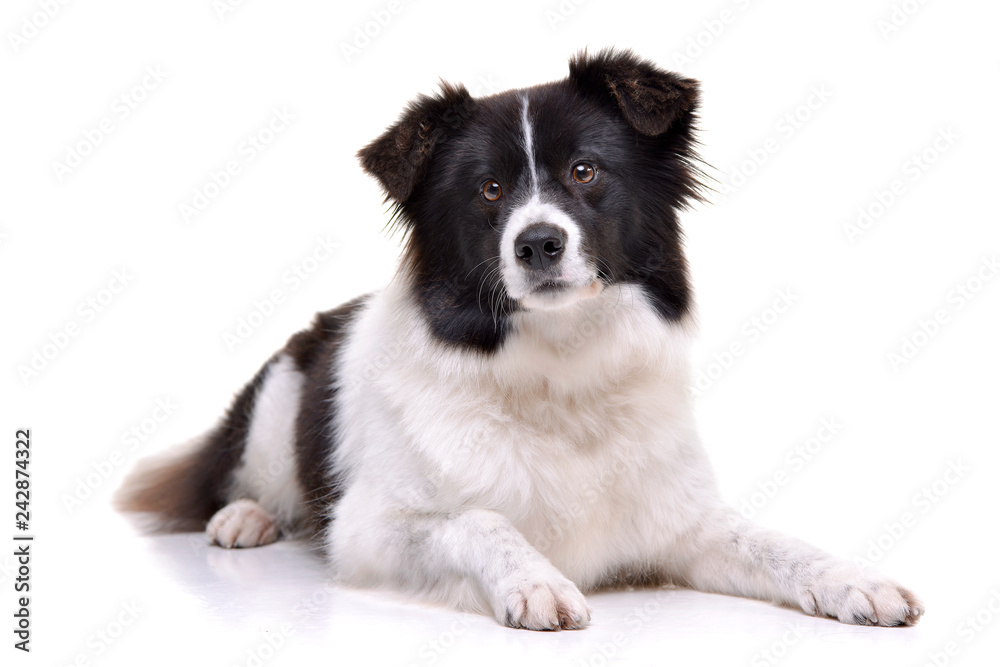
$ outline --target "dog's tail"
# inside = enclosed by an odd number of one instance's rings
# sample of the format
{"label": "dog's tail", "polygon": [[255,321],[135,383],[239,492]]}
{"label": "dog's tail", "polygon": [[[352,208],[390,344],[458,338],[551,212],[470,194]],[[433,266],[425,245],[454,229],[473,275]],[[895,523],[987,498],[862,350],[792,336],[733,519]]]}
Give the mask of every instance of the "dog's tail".
{"label": "dog's tail", "polygon": [[211,461],[211,450],[215,440],[212,432],[195,438],[174,451],[140,460],[114,495],[112,503],[117,511],[144,513],[136,519],[146,532],[177,532],[202,530],[212,515],[222,507],[223,500]]}
{"label": "dog's tail", "polygon": [[226,505],[234,474],[241,461],[257,396],[274,359],[265,364],[251,381],[236,396],[226,413],[216,427],[165,454],[140,460],[113,497],[112,504],[118,511],[144,514],[134,517],[145,532],[178,532],[203,530],[214,514]]}
{"label": "dog's tail", "polygon": [[[312,327],[293,336],[282,351],[274,355],[237,395],[216,427],[172,452],[140,461],[115,494],[113,504],[119,511],[144,514],[140,519],[142,527],[155,533],[203,530],[212,516],[230,502],[241,497],[261,500],[239,480],[253,419],[260,405],[270,422],[287,418],[287,396],[277,403],[263,394],[265,384],[275,371],[313,388],[317,398],[294,411],[296,422],[284,427],[287,432],[278,440],[295,442],[292,457],[305,456],[309,463],[301,469],[296,459],[290,469],[285,460],[277,460],[279,470],[290,470],[292,475],[302,474],[308,505],[316,509],[311,518],[320,527],[328,516],[327,508],[337,486],[322,463],[328,457],[331,445],[326,428],[332,419],[333,385],[330,375],[334,357],[344,337],[344,329],[368,297],[363,297],[338,308],[318,315]],[[273,386],[272,392],[285,392],[283,379]],[[273,484],[280,485],[284,477],[270,473]],[[294,511],[280,508],[269,509],[279,514],[286,510],[290,517]],[[299,420],[306,426],[299,432]],[[275,449],[276,457],[284,454]]]}

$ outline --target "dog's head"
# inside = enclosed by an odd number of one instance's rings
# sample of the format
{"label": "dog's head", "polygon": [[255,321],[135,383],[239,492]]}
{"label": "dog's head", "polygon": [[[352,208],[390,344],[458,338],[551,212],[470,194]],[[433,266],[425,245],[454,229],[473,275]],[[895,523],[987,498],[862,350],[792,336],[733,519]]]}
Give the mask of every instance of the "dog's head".
{"label": "dog's head", "polygon": [[596,295],[609,286],[626,282],[640,285],[663,319],[676,320],[689,309],[689,290],[676,211],[698,195],[693,137],[698,83],[660,69],[626,51],[607,50],[593,56],[584,53],[571,60],[569,77],[561,81],[474,99],[464,87],[444,84],[438,96],[420,96],[386,132],[358,153],[365,169],[380,181],[408,235],[405,268],[434,333],[441,339],[490,351],[501,345],[510,328],[510,315],[516,311],[561,308]]}

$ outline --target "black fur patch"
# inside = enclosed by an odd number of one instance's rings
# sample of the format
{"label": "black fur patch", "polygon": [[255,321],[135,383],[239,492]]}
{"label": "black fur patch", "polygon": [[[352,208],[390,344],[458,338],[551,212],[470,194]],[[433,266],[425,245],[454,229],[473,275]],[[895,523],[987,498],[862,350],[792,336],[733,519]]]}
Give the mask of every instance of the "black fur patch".
{"label": "black fur patch", "polygon": [[448,139],[463,123],[473,102],[465,86],[443,83],[441,92],[435,97],[421,96],[411,103],[400,119],[381,136],[358,153],[365,170],[378,176],[384,187],[387,195],[398,202],[405,202],[422,175],[432,153],[439,143]]}
{"label": "black fur patch", "polygon": [[300,408],[296,424],[296,452],[298,479],[310,509],[309,521],[314,534],[326,525],[329,518],[329,509],[342,493],[340,487],[328,465],[330,456],[336,447],[336,435],[334,431],[335,405],[338,378],[334,376],[335,358],[345,335],[345,329],[368,297],[361,297],[330,311],[317,314],[312,327],[296,334],[288,342],[284,350],[294,360],[298,370],[305,375]]}
{"label": "black fur patch", "polygon": [[226,496],[232,472],[236,469],[244,452],[257,398],[269,369],[276,358],[272,358],[258,372],[254,377],[239,393],[227,411],[221,423],[212,433],[204,456],[199,458],[199,468],[191,482],[200,489],[195,495],[207,501],[202,508],[198,518],[207,522],[214,514],[226,504]]}

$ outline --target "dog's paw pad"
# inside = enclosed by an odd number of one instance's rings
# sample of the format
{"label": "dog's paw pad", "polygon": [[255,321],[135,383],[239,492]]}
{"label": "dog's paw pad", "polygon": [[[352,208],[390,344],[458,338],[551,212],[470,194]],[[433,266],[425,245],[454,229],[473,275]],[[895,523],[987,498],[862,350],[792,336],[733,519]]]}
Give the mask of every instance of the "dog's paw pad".
{"label": "dog's paw pad", "polygon": [[259,546],[269,544],[277,540],[279,534],[279,530],[274,518],[255,501],[248,499],[241,499],[224,507],[213,516],[207,525],[206,532],[210,540],[224,548],[242,548]]}
{"label": "dog's paw pad", "polygon": [[501,601],[502,613],[497,615],[500,621],[510,627],[537,630],[579,629],[586,627],[590,620],[590,612],[584,597],[573,583],[561,575],[548,580],[538,579],[523,579],[511,585]]}
{"label": "dog's paw pad", "polygon": [[802,596],[801,606],[807,613],[832,617],[843,623],[862,625],[893,626],[907,626],[916,624],[925,611],[923,605],[911,591],[876,573],[869,573],[854,568],[840,567],[824,573],[807,586]]}

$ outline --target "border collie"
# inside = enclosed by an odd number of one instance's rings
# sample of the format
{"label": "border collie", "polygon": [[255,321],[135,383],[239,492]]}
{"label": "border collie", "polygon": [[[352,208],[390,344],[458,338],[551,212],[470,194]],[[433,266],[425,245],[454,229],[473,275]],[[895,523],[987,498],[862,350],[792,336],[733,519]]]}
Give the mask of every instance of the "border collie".
{"label": "border collie", "polygon": [[219,424],[175,455],[142,462],[117,495],[121,510],[156,513],[161,529],[202,529],[220,547],[256,547],[288,535],[320,539],[337,578],[346,585],[390,587],[454,607],[492,614],[502,625],[538,630],[584,628],[591,618],[584,592],[622,583],[665,584],[768,600],[853,624],[892,626],[915,624],[924,608],[913,594],[893,581],[789,537],[753,525],[723,503],[694,425],[688,391],[693,305],[677,213],[700,194],[694,133],[699,84],[618,49],[573,57],[567,79],[474,99],[463,86],[443,83],[438,95],[417,97],[388,130],[359,152],[360,163],[382,186],[407,239],[400,268],[389,287],[317,316],[311,328],[294,335],[238,395]]}

